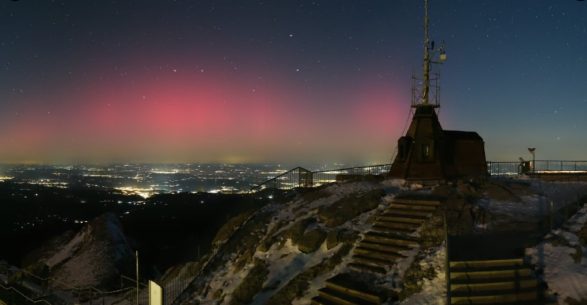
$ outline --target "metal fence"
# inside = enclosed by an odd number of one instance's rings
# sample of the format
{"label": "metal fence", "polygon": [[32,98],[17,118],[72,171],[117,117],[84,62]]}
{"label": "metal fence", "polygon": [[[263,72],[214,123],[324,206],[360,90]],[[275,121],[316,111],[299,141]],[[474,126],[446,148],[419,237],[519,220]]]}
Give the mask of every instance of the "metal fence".
{"label": "metal fence", "polygon": [[488,161],[487,166],[488,174],[492,176],[511,176],[518,175],[522,173],[522,163],[513,161]]}
{"label": "metal fence", "polygon": [[353,176],[376,175],[384,174],[388,173],[391,167],[391,164],[380,164],[378,165],[374,165],[327,170],[311,171],[301,167],[297,167],[252,187],[251,191],[256,192],[267,188],[271,188],[285,190],[289,190],[300,187],[316,187],[327,183],[331,183],[341,179],[344,176]]}
{"label": "metal fence", "polygon": [[251,188],[251,191],[259,191],[268,188],[287,190],[300,187],[312,187],[314,183],[313,182],[313,177],[312,172],[308,170],[301,167],[297,167],[292,169],[273,178],[267,180]]}
{"label": "metal fence", "polygon": [[488,173],[493,176],[511,176],[523,174],[524,172],[545,173],[579,173],[583,172],[587,173],[587,161],[577,160],[537,160],[533,161],[488,161],[487,163]]}
{"label": "metal fence", "polygon": [[380,164],[374,165],[357,167],[353,167],[330,170],[324,170],[316,171],[312,172],[313,178],[313,186],[319,186],[323,184],[335,182],[344,176],[350,176],[381,175],[387,174],[391,168],[391,164]]}
{"label": "metal fence", "polygon": [[[40,276],[26,270],[19,270],[23,276],[17,281],[13,283],[0,283],[0,289],[3,290],[4,297],[9,297],[14,304],[33,304],[56,305],[64,304],[66,299],[75,300],[79,303],[94,304],[103,305],[116,303],[119,304],[124,300],[129,304],[137,304],[136,299],[136,281],[121,274],[120,279],[121,288],[108,291],[102,290],[93,286],[74,286],[55,278]],[[148,305],[148,295],[143,292],[144,288],[139,296],[139,305]],[[140,283],[140,287],[146,287],[145,283]],[[53,286],[59,287],[53,291],[51,288]]]}
{"label": "metal fence", "polygon": [[[392,164],[380,164],[374,165],[325,170],[310,171],[301,167],[297,167],[267,180],[252,187],[250,191],[254,192],[269,188],[285,190],[289,190],[300,187],[316,187],[328,183],[339,181],[345,176],[383,175],[388,173]],[[516,176],[526,172],[545,173],[578,173],[585,172],[587,175],[587,161],[573,160],[537,160],[533,161],[487,161],[487,171],[490,176]]]}
{"label": "metal fence", "polygon": [[558,160],[535,160],[535,172],[543,172],[545,171],[550,172],[574,172],[587,171],[587,161]]}

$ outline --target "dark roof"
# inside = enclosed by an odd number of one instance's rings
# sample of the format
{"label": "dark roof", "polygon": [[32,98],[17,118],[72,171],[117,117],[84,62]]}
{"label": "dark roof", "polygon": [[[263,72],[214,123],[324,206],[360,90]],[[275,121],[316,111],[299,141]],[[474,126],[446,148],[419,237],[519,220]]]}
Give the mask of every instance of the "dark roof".
{"label": "dark roof", "polygon": [[482,139],[477,132],[463,131],[447,130],[443,130],[444,136],[455,140],[459,139],[466,140],[482,140]]}

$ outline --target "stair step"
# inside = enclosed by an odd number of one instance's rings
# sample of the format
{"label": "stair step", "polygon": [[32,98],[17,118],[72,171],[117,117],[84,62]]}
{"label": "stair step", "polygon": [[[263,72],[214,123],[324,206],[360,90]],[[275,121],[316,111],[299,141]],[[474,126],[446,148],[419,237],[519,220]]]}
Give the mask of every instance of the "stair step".
{"label": "stair step", "polygon": [[401,245],[393,245],[383,244],[375,242],[364,240],[363,240],[359,243],[358,248],[373,249],[385,252],[396,253],[400,254],[401,256],[400,252],[403,251],[410,250],[411,248],[407,246]]}
{"label": "stair step", "polygon": [[405,217],[418,218],[425,219],[429,218],[429,217],[431,213],[430,212],[422,211],[410,210],[400,209],[394,208],[396,209],[389,209],[385,211],[382,215],[383,216],[400,217]]}
{"label": "stair step", "polygon": [[378,303],[371,302],[339,291],[328,287],[323,288],[319,289],[319,296],[323,298],[331,301],[336,304],[345,305],[373,305]]}
{"label": "stair step", "polygon": [[365,264],[373,265],[374,266],[385,267],[389,266],[393,264],[394,260],[387,259],[374,257],[365,255],[357,254],[359,255],[353,255],[352,258],[354,262],[359,262]]}
{"label": "stair step", "polygon": [[452,279],[451,282],[452,285],[471,284],[495,283],[498,282],[521,281],[531,280],[535,279],[535,275],[530,275],[532,276],[521,276],[517,278],[513,277],[489,278],[475,278],[477,279],[470,278]]}
{"label": "stair step", "polygon": [[406,234],[410,234],[416,231],[415,229],[397,228],[391,228],[383,226],[375,225],[372,227],[372,231],[377,233],[388,234],[390,233],[395,234],[399,234],[401,233]]}
{"label": "stair step", "polygon": [[481,260],[459,261],[450,261],[450,269],[465,269],[482,268],[505,267],[513,267],[520,266],[524,264],[523,258],[516,258],[512,259],[490,260]]}
{"label": "stair step", "polygon": [[499,294],[487,296],[481,296],[459,297],[451,297],[451,304],[457,305],[466,304],[496,304],[511,303],[529,301],[534,301],[538,299],[538,295],[536,291],[528,292],[506,294]]}
{"label": "stair step", "polygon": [[434,206],[438,206],[442,203],[438,200],[433,200],[415,199],[403,198],[399,198],[395,197],[397,198],[393,198],[392,202],[394,203],[407,204],[413,205]]}
{"label": "stair step", "polygon": [[[374,293],[369,291],[364,291],[366,287],[356,287],[358,284],[352,281],[347,281],[338,277],[334,277],[326,281],[326,287],[331,289],[336,290],[349,295],[377,304],[381,303],[382,299]],[[364,284],[358,286],[365,286]]]}
{"label": "stair step", "polygon": [[373,227],[374,229],[383,230],[398,230],[406,232],[412,232],[416,230],[419,226],[420,225],[415,224],[403,223],[389,222],[381,221],[377,221]]}
{"label": "stair step", "polygon": [[450,291],[456,293],[472,293],[476,292],[497,291],[510,291],[518,289],[524,290],[522,289],[537,288],[537,281],[534,279],[528,279],[530,280],[512,281],[495,282],[487,283],[479,283],[457,284],[451,284]]}
{"label": "stair step", "polygon": [[376,219],[377,222],[382,221],[390,222],[405,223],[420,225],[425,221],[425,218],[420,217],[416,218],[408,217],[388,216],[381,216]]}
{"label": "stair step", "polygon": [[538,290],[535,288],[528,288],[526,289],[520,289],[498,290],[488,291],[466,292],[451,292],[451,297],[455,298],[460,297],[479,297],[494,296],[501,295],[514,294],[533,293],[538,295]]}
{"label": "stair step", "polygon": [[532,275],[532,271],[526,267],[521,269],[509,269],[505,270],[485,271],[475,271],[453,272],[450,273],[450,277],[451,281],[458,280],[462,280],[466,281],[475,280],[508,279],[518,279],[524,277],[528,277]]}
{"label": "stair step", "polygon": [[412,247],[417,246],[418,242],[415,240],[389,234],[382,234],[374,232],[369,232],[365,235],[364,240],[371,241],[388,245],[396,245]]}
{"label": "stair step", "polygon": [[437,208],[436,206],[422,205],[405,204],[397,203],[392,202],[389,206],[388,210],[393,209],[413,210],[420,211],[432,212],[436,210]]}
{"label": "stair step", "polygon": [[348,264],[348,266],[354,269],[361,271],[367,271],[374,272],[379,274],[383,274],[388,273],[386,269],[382,267],[365,264],[358,262],[353,262]]}
{"label": "stair step", "polygon": [[394,261],[398,259],[399,258],[403,258],[402,254],[396,253],[384,252],[373,249],[357,248],[354,249],[354,254],[360,255],[363,256],[377,258],[383,260]]}
{"label": "stair step", "polygon": [[311,305],[335,305],[339,304],[319,296],[317,296],[311,299]]}

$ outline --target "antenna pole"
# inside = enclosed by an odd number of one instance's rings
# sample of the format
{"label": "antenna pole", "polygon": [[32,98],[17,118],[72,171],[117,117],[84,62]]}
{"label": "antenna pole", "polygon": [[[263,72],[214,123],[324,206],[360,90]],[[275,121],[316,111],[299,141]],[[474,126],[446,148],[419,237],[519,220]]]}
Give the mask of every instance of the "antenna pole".
{"label": "antenna pole", "polygon": [[429,3],[428,5],[428,0],[424,0],[424,8],[425,12],[424,17],[424,56],[423,73],[424,81],[422,91],[422,104],[428,105],[429,101],[430,81],[430,65],[429,42],[429,24],[428,9]]}

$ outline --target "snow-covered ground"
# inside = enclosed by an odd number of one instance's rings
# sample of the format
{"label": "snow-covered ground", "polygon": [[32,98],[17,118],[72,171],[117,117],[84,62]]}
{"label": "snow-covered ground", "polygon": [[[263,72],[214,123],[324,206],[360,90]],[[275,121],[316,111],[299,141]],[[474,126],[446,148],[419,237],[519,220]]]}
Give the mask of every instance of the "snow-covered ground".
{"label": "snow-covered ground", "polygon": [[422,270],[426,270],[432,268],[435,270],[435,277],[431,279],[426,278],[422,279],[422,290],[419,292],[412,295],[401,302],[400,305],[445,305],[446,301],[446,275],[445,271],[446,249],[444,244],[443,246],[438,247],[422,260],[420,262],[420,266]]}
{"label": "snow-covered ground", "polygon": [[[255,295],[252,304],[264,304],[278,291],[299,274],[319,264],[339,250],[340,245],[328,250],[325,241],[315,252],[303,254],[291,240],[283,240],[284,233],[301,220],[311,217],[315,218],[321,208],[328,206],[349,195],[355,195],[377,189],[383,189],[387,194],[376,209],[368,211],[337,227],[364,233],[370,229],[370,219],[385,208],[395,195],[402,191],[430,192],[430,188],[417,185],[406,188],[404,180],[387,180],[380,183],[363,182],[336,183],[319,190],[323,195],[310,200],[301,195],[286,203],[276,203],[263,208],[265,212],[270,211],[271,215],[266,225],[266,230],[261,239],[274,241],[266,252],[258,250],[253,254],[254,258],[263,260],[267,267],[268,274],[260,292]],[[511,196],[497,200],[486,194],[478,203],[480,208],[495,214],[509,217],[501,217],[507,221],[516,220],[524,221],[540,219],[552,212],[575,201],[587,192],[587,182],[548,182],[529,180],[510,190]],[[587,221],[587,206],[580,211],[586,216],[574,218],[575,223],[569,225],[567,231],[557,233],[567,240],[570,245],[562,245],[546,242],[540,246],[544,254],[546,279],[552,290],[560,294],[563,300],[567,297],[578,299],[587,297],[587,269],[584,254],[581,263],[574,262],[573,254],[579,241],[575,233],[580,229],[579,223]],[[191,295],[203,304],[229,304],[232,292],[242,283],[254,266],[252,258],[244,268],[235,268],[234,264],[239,258],[234,255],[216,270],[202,279],[206,284],[205,295]],[[422,270],[435,269],[435,275],[432,279],[423,278],[421,284],[422,290],[401,301],[402,305],[444,304],[446,292],[445,267],[445,249],[443,245],[429,250],[428,254],[418,262]],[[350,260],[352,251],[336,266],[331,270],[319,275],[308,283],[310,287],[302,297],[294,300],[293,305],[308,304],[327,279],[339,273],[348,271],[346,266]],[[419,249],[406,253],[406,259],[400,261],[388,275],[376,282],[396,290],[401,289],[401,279],[418,253]],[[311,224],[308,229],[323,225],[318,221]],[[221,294],[225,296],[220,303],[218,299]],[[587,249],[582,245],[585,254]]]}
{"label": "snow-covered ground", "polygon": [[584,241],[581,241],[577,234],[587,224],[587,203],[560,229],[555,230],[545,237],[545,241],[535,247],[527,249],[527,255],[531,256],[533,263],[544,269],[544,278],[548,285],[550,291],[557,295],[558,304],[569,304],[567,299],[571,298],[578,302],[580,300],[587,301],[587,246]]}
{"label": "snow-covered ground", "polygon": [[[310,217],[315,217],[321,207],[328,206],[350,195],[356,195],[378,189],[384,189],[387,195],[382,198],[379,207],[375,209],[362,214],[352,220],[340,225],[337,229],[347,229],[359,232],[366,232],[372,226],[367,220],[378,211],[385,208],[394,195],[403,189],[403,180],[391,180],[383,183],[361,182],[336,183],[325,187],[321,192],[326,195],[313,200],[305,200],[301,195],[288,202],[276,204],[272,207],[264,207],[274,212],[267,226],[267,232],[264,238],[269,238],[269,233],[273,236],[281,236],[295,224],[301,220]],[[267,264],[269,273],[263,286],[272,288],[263,290],[254,297],[252,304],[264,304],[271,296],[299,274],[320,263],[326,258],[331,256],[339,250],[342,244],[330,249],[326,248],[326,241],[323,242],[319,249],[311,253],[302,253],[290,239],[281,242],[278,238],[267,251],[255,251],[254,257],[262,260]],[[231,294],[247,275],[253,266],[253,261],[243,268],[235,268],[233,264],[236,260],[235,256],[207,280],[209,288],[205,296],[200,296],[201,304],[216,304],[219,290],[226,296],[221,304],[228,304],[231,298]],[[325,274],[319,276],[312,281],[307,294],[300,299],[295,300],[296,304],[307,304],[319,288],[323,287],[325,280],[338,273],[345,270],[350,257],[350,252],[348,257],[344,258],[341,264]],[[320,226],[323,224],[316,223],[310,226]]]}
{"label": "snow-covered ground", "polygon": [[488,193],[476,203],[481,207],[492,214],[507,216],[503,218],[496,218],[497,223],[493,224],[499,226],[503,222],[511,222],[511,220],[530,221],[535,221],[573,202],[577,202],[580,196],[587,194],[587,182],[579,181],[550,182],[535,180],[528,180],[529,186],[522,191],[514,189],[512,191],[512,196],[519,200],[500,200],[493,198]]}
{"label": "snow-covered ground", "polygon": [[266,254],[261,254],[270,264],[269,272],[265,286],[268,287],[277,287],[277,289],[264,291],[256,295],[251,305],[260,305],[265,304],[274,292],[282,288],[292,279],[302,271],[317,265],[325,258],[332,255],[338,251],[342,244],[337,245],[331,249],[327,249],[325,241],[318,250],[310,254],[306,254],[299,251],[296,246],[291,243],[291,240],[288,240],[285,246],[275,251],[270,251]]}

